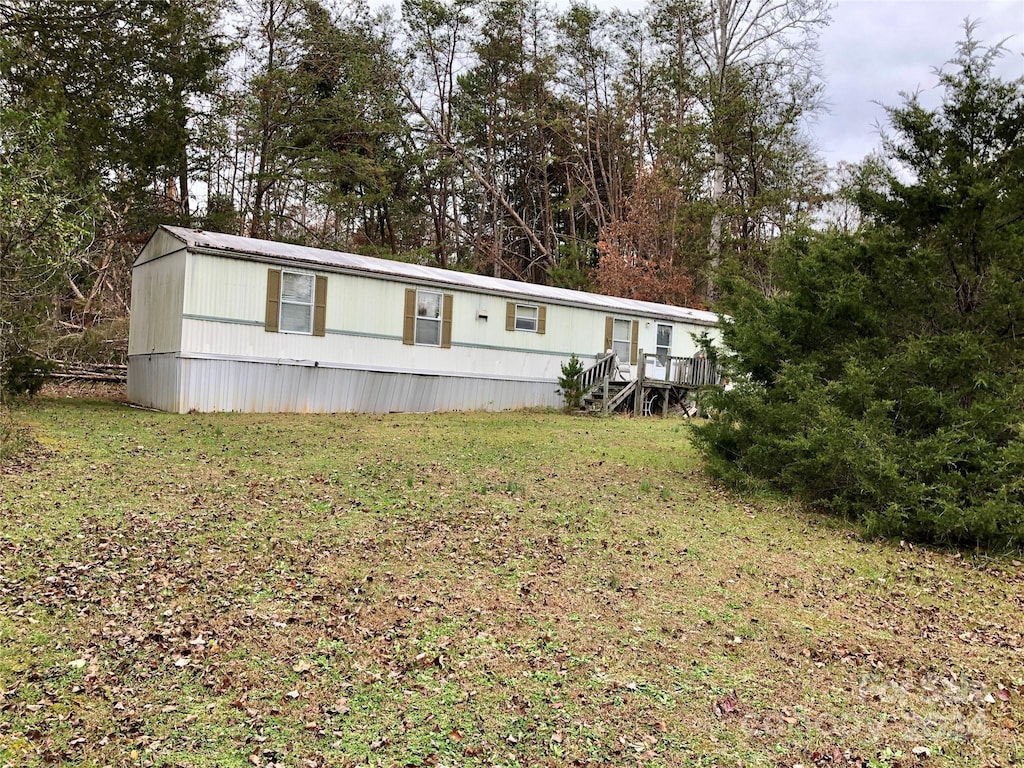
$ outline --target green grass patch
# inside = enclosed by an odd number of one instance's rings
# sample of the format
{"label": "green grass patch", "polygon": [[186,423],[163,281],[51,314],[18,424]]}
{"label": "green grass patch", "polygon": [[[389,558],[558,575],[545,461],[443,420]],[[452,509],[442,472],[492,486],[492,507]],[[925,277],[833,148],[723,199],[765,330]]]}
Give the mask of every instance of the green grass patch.
{"label": "green grass patch", "polygon": [[0,469],[0,765],[317,765],[712,765],[917,764],[916,748],[929,750],[931,764],[970,766],[991,758],[1023,760],[1022,573],[1019,563],[875,542],[774,495],[738,496],[706,480],[680,421],[669,419],[584,419],[549,413],[394,415],[390,416],[168,415],[99,402],[41,399],[17,411],[35,446],[30,458]]}

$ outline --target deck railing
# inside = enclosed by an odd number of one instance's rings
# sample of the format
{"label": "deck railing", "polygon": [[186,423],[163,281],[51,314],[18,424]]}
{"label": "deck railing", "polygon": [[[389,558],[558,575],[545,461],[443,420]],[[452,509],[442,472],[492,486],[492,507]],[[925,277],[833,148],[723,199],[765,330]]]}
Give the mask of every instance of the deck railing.
{"label": "deck railing", "polygon": [[647,354],[640,350],[637,380],[642,384],[648,382],[663,382],[676,385],[693,387],[722,385],[723,381],[721,370],[714,362],[701,357],[687,357]]}
{"label": "deck railing", "polygon": [[582,392],[586,394],[603,382],[607,381],[618,368],[618,360],[615,352],[608,352],[598,358],[592,366],[584,370],[580,375]]}
{"label": "deck railing", "polygon": [[647,393],[662,390],[661,400],[663,409],[666,413],[670,400],[678,396],[685,398],[686,392],[705,386],[720,386],[723,382],[720,367],[703,357],[687,357],[647,354],[638,350],[637,378],[623,380],[624,386],[615,385],[614,390],[609,385],[619,374],[619,360],[613,350],[598,356],[593,364],[580,374],[581,393],[584,397],[599,387],[604,387],[600,399],[602,412],[606,413],[616,408],[630,396],[634,397],[634,412],[638,414],[646,408],[648,404],[645,399]]}

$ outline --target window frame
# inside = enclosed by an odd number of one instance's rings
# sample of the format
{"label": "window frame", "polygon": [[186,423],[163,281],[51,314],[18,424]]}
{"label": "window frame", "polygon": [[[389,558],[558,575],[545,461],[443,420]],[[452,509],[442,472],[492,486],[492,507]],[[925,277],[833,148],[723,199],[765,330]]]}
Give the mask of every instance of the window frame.
{"label": "window frame", "polygon": [[607,351],[614,351],[618,356],[615,346],[616,341],[620,344],[625,343],[625,339],[616,339],[615,327],[617,323],[624,323],[629,325],[628,354],[626,358],[620,358],[620,362],[627,362],[631,366],[638,365],[639,347],[639,321],[635,318],[631,318],[627,316],[617,316],[609,314],[605,316],[604,342],[603,349]]}
{"label": "window frame", "polygon": [[[414,320],[413,341],[414,345],[435,347],[439,348],[443,346],[443,326],[445,294],[440,291],[417,288]],[[437,318],[430,318],[419,315],[420,301],[420,296],[428,294],[437,296]],[[420,340],[420,334],[421,320],[425,323],[436,323],[436,343]]]}
{"label": "window frame", "polygon": [[[533,333],[538,333],[540,324],[540,306],[536,304],[522,303],[516,302],[515,307],[513,329],[517,331]],[[520,314],[520,308],[525,309],[532,309],[534,313],[532,318],[525,317]],[[532,328],[519,326],[521,319],[532,323]]]}
{"label": "window frame", "polygon": [[[613,317],[611,339],[612,345],[611,347],[621,362],[631,362],[633,350],[632,346],[633,324],[634,321],[630,318]],[[626,336],[624,339],[617,336],[617,328],[623,323],[626,330]],[[616,345],[620,345],[625,343],[626,355],[620,355]]]}
{"label": "window frame", "polygon": [[[452,343],[454,294],[436,290],[432,288],[419,288],[410,286],[405,288],[402,340],[403,344],[411,346],[419,345],[451,349]],[[419,319],[429,323],[434,318],[420,317],[417,313],[420,292],[441,295],[440,336],[440,343],[436,345],[422,341],[417,341],[417,329],[419,325]]]}
{"label": "window frame", "polygon": [[[671,355],[673,328],[672,324],[662,323],[657,323],[655,334],[655,355],[659,365],[666,366]],[[662,328],[668,328],[668,346],[659,344],[659,340],[658,335]]]}
{"label": "window frame", "polygon": [[[322,337],[326,335],[326,317],[328,285],[328,277],[307,270],[287,269],[271,266],[267,272],[266,305],[264,323],[264,331],[271,333],[284,333],[294,335],[310,335],[314,337]],[[284,272],[297,275],[307,275],[312,278],[312,316],[310,330],[282,330],[280,326],[281,322],[284,285]],[[288,306],[304,305],[305,302],[287,301]]]}
{"label": "window frame", "polygon": [[[547,314],[547,306],[544,304],[525,301],[507,300],[505,315],[505,330],[509,332],[521,332],[542,335],[546,334]],[[526,317],[519,309],[533,309],[535,314],[533,318]],[[530,322],[532,320],[533,327],[520,327],[520,321]]]}
{"label": "window frame", "polygon": [[[310,272],[287,269],[281,269],[279,305],[278,333],[314,336],[314,316],[316,301],[316,275]],[[309,285],[309,303],[285,299],[285,284],[289,275],[305,278]],[[285,312],[285,305],[293,307],[307,307],[308,311],[305,330],[286,329],[284,326]]]}

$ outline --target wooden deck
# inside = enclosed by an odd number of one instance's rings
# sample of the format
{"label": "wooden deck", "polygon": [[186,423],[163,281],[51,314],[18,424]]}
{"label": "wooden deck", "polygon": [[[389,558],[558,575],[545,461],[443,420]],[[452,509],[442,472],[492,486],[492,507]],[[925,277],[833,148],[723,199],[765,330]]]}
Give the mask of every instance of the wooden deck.
{"label": "wooden deck", "polygon": [[703,387],[722,386],[722,377],[719,367],[703,357],[685,357],[650,355],[641,350],[638,356],[637,391],[634,401],[634,415],[652,415],[657,409],[665,416],[673,405],[683,406],[686,410],[693,401],[693,393]]}
{"label": "wooden deck", "polygon": [[681,407],[689,415],[694,403],[693,393],[704,387],[722,386],[723,380],[718,366],[702,357],[663,356],[647,354],[640,350],[638,356],[637,373],[635,378],[624,376],[616,356],[611,353],[602,356],[581,375],[586,393],[584,401],[586,409],[597,412],[609,413],[624,409],[638,416],[659,413],[666,416],[672,407]]}

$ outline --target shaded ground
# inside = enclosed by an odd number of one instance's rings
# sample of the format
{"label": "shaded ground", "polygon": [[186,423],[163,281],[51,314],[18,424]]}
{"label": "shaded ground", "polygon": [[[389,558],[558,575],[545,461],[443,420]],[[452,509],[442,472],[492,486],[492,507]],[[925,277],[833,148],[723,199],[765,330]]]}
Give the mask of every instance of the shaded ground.
{"label": "shaded ground", "polygon": [[0,765],[337,766],[342,765],[1008,765],[1023,761],[1024,571],[1018,561],[967,557],[860,539],[855,533],[773,497],[739,498],[716,489],[701,475],[681,420],[572,418],[551,414],[340,416],[167,415],[114,403],[48,398],[21,411],[38,444],[30,459],[0,470]]}
{"label": "shaded ground", "polygon": [[42,397],[52,399],[89,399],[123,403],[127,401],[126,385],[122,383],[75,380],[51,381],[45,384],[41,393]]}

